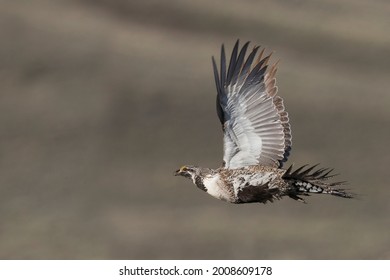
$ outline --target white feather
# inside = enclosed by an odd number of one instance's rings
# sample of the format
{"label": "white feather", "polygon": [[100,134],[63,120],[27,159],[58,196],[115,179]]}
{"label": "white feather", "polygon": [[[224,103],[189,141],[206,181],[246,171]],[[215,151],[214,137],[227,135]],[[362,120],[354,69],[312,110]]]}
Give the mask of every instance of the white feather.
{"label": "white feather", "polygon": [[226,201],[230,201],[231,200],[231,196],[227,189],[220,187],[224,185],[222,181],[221,183],[220,176],[217,174],[209,176],[208,176],[204,178],[203,183],[206,189],[207,193],[216,198],[222,200]]}

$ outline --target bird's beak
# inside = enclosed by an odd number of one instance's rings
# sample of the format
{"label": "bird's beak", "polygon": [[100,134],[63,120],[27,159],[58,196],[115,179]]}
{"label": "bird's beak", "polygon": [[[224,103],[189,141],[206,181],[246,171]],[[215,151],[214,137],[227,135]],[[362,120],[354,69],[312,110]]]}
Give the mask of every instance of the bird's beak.
{"label": "bird's beak", "polygon": [[174,176],[176,176],[180,175],[181,171],[180,168],[178,171],[177,169],[174,173]]}

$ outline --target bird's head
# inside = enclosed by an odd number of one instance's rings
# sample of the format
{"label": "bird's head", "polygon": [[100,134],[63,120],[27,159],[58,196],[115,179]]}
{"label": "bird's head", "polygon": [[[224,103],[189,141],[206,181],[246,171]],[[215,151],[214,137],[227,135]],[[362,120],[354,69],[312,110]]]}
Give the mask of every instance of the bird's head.
{"label": "bird's head", "polygon": [[175,171],[174,175],[177,176],[182,176],[191,179],[193,179],[195,175],[199,175],[199,168],[195,166],[188,165],[184,165],[179,169]]}
{"label": "bird's head", "polygon": [[174,175],[177,176],[181,176],[185,177],[189,179],[199,188],[204,191],[208,191],[203,183],[203,179],[207,176],[211,176],[209,175],[215,174],[215,170],[209,169],[210,168],[205,168],[194,166],[188,165],[184,165],[179,169],[175,171]]}

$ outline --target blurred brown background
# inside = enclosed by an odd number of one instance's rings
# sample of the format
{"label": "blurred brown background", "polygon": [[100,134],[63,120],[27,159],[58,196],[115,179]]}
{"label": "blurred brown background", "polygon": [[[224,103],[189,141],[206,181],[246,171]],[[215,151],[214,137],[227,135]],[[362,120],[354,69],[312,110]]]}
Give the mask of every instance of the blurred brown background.
{"label": "blurred brown background", "polygon": [[[261,1],[205,0],[191,1],[57,0],[1,0],[0,12],[0,258],[7,259],[333,259],[390,259],[389,125],[390,121],[390,35],[390,5],[388,1],[342,0],[321,1],[297,0]],[[320,163],[334,168],[356,193],[360,194],[359,199],[349,200],[325,196],[311,196],[306,205],[287,199],[271,204],[232,205],[217,200],[198,190],[190,181],[172,176],[174,171],[184,163],[218,168],[222,159],[222,135],[215,110],[215,88],[211,65],[211,55],[219,56],[221,43],[225,43],[229,53],[237,37],[275,50],[274,59],[281,58],[278,75],[279,92],[285,100],[293,128],[293,150],[288,164]]]}

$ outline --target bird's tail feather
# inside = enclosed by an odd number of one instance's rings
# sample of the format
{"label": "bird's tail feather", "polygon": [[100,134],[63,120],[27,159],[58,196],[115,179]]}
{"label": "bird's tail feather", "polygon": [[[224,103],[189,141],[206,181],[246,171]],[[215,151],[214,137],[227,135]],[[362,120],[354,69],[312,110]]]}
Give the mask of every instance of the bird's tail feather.
{"label": "bird's tail feather", "polygon": [[328,194],[345,198],[351,198],[353,197],[352,193],[347,192],[347,190],[341,187],[347,183],[345,181],[337,182],[329,182],[329,179],[337,175],[338,174],[331,174],[333,169],[324,168],[320,168],[316,170],[317,165],[312,166],[305,169],[306,165],[299,168],[292,172],[292,164],[286,171],[283,176],[283,178],[290,183],[290,187],[288,191],[288,195],[292,198],[297,200],[304,201],[299,195],[307,196],[313,193],[317,193]]}

